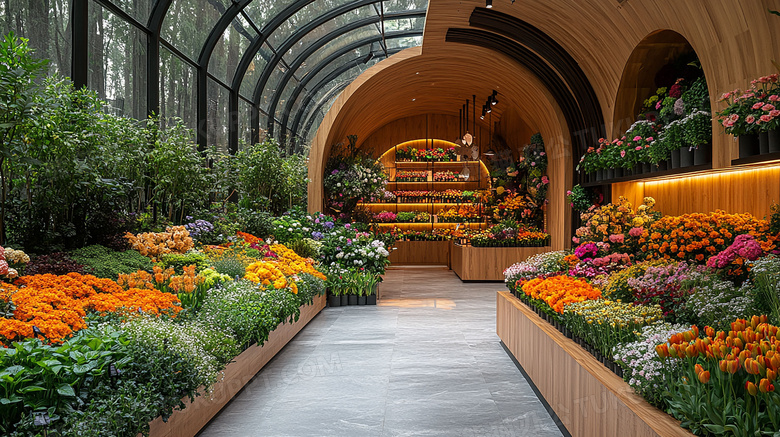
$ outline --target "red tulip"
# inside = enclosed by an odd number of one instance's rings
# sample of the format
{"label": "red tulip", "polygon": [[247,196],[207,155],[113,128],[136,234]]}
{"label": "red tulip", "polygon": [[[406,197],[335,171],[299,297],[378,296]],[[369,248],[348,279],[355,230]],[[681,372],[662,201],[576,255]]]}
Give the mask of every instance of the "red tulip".
{"label": "red tulip", "polygon": [[766,393],[774,391],[774,387],[768,379],[764,378],[763,380],[762,378],[759,384],[759,389],[762,393]]}

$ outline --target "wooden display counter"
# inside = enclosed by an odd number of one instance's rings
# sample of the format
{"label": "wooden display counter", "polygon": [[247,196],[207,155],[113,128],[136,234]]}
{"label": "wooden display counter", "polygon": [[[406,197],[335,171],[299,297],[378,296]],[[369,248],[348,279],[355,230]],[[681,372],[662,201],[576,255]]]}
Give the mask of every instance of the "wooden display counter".
{"label": "wooden display counter", "polygon": [[530,256],[551,251],[551,247],[482,247],[462,246],[458,244],[451,244],[451,268],[462,281],[504,281],[503,271],[508,267],[514,264],[525,260]]}
{"label": "wooden display counter", "polygon": [[690,437],[694,435],[682,428],[676,420],[648,403],[634,392],[632,388],[619,377],[610,371],[573,341],[567,338],[538,316],[508,291],[497,292],[497,332],[503,343],[514,356],[544,398],[573,437],[610,436],[653,437]]}
{"label": "wooden display counter", "polygon": [[398,241],[392,246],[396,249],[391,251],[389,258],[392,265],[443,265],[450,266],[450,241]]}
{"label": "wooden display counter", "polygon": [[269,338],[262,346],[254,345],[247,349],[224,368],[224,379],[214,385],[210,393],[196,398],[191,404],[187,398],[184,402],[187,407],[183,410],[175,411],[166,423],[159,417],[150,423],[150,437],[194,437],[282,348],[326,306],[326,296],[322,295],[314,298],[313,304],[301,307],[301,312],[299,320],[292,324],[287,323],[279,325],[275,330],[270,333]]}

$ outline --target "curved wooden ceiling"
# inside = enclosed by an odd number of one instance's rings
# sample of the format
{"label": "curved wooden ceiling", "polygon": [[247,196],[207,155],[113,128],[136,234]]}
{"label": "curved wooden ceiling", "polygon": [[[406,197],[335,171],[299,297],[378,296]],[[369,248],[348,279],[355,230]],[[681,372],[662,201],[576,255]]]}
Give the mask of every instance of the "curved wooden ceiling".
{"label": "curved wooden ceiling", "polygon": [[[530,24],[553,39],[575,60],[589,81],[601,107],[607,136],[611,136],[616,99],[625,67],[634,49],[648,35],[662,29],[672,30],[685,37],[698,54],[707,77],[714,108],[721,93],[747,85],[753,78],[775,71],[770,59],[780,59],[780,18],[767,13],[767,9],[780,9],[780,0],[655,0],[651,2],[635,0],[520,0],[512,4],[507,0],[493,0],[494,10],[513,16]],[[312,145],[310,174],[313,179],[321,177],[323,156],[327,156],[329,146],[351,133],[365,138],[382,126],[401,118],[428,113],[456,114],[465,100],[476,93],[479,106],[494,88],[503,96],[495,114],[500,116],[501,105],[511,105],[517,108],[529,125],[542,132],[545,138],[562,138],[561,143],[570,141],[566,121],[550,92],[533,73],[505,54],[481,47],[446,42],[447,31],[452,28],[468,29],[473,10],[485,7],[484,0],[430,0],[426,21],[422,48],[409,49],[367,70],[341,94],[325,118]],[[731,145],[726,135],[718,134],[714,140],[714,166],[728,166]]]}

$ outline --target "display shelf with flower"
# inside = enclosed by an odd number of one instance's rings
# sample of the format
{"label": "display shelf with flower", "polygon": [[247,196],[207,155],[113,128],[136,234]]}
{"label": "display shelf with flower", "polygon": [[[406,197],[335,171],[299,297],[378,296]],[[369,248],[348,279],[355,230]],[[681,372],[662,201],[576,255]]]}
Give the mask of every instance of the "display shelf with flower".
{"label": "display shelf with flower", "polygon": [[424,182],[428,181],[429,171],[423,170],[397,170],[395,178],[395,182]]}
{"label": "display shelf with flower", "polygon": [[485,231],[474,234],[471,238],[470,244],[475,247],[541,247],[549,244],[549,235],[540,230],[529,227],[513,221],[507,221],[502,223],[495,225]]}
{"label": "display shelf with flower", "polygon": [[780,105],[780,82],[778,74],[771,74],[752,81],[750,88],[744,91],[738,89],[722,95],[720,101],[727,106],[717,114],[726,133],[739,137],[740,149],[740,159],[754,155],[780,152]]}
{"label": "display shelf with flower", "polygon": [[643,204],[638,206],[635,211],[633,205],[625,198],[621,196],[616,203],[611,203],[582,214],[581,218],[586,224],[576,230],[573,242],[577,244],[592,242],[604,243],[612,245],[614,251],[634,252],[640,243],[640,237],[648,225],[652,224],[660,214],[654,211],[655,199],[649,197],[643,198]]}
{"label": "display shelf with flower", "polygon": [[385,199],[385,189],[388,179],[382,164],[371,157],[362,153],[356,146],[357,136],[350,135],[346,146],[340,145],[333,150],[326,164],[325,175],[323,182],[325,194],[326,206],[334,212],[348,216],[352,214],[359,202],[371,202]]}
{"label": "display shelf with flower", "polygon": [[389,211],[383,211],[374,215],[374,221],[382,223],[391,223],[396,221],[398,216],[394,213]]}
{"label": "display shelf with flower", "polygon": [[458,175],[449,170],[444,171],[440,171],[434,172],[433,177],[434,182],[458,182]]}
{"label": "display shelf with flower", "polygon": [[435,148],[419,149],[411,147],[406,148],[400,148],[396,149],[396,161],[405,162],[441,162],[456,161],[457,159],[455,148]]}
{"label": "display shelf with flower", "polygon": [[464,204],[457,207],[451,207],[437,214],[438,222],[443,223],[455,223],[464,222],[473,223],[482,221],[481,214],[481,209],[479,205],[471,204]]}

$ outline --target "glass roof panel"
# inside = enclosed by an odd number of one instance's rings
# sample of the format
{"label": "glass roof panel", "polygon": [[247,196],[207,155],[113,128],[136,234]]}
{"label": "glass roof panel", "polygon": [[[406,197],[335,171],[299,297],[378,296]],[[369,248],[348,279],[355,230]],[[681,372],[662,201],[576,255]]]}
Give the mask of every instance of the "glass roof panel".
{"label": "glass roof panel", "polygon": [[267,44],[264,44],[257,53],[252,61],[249,65],[241,83],[240,94],[246,98],[251,100],[257,81],[261,75],[264,68],[273,56],[273,53]]}
{"label": "glass roof panel", "polygon": [[376,12],[373,6],[364,6],[342,15],[319,26],[306,34],[285,54],[283,59],[287,62],[290,63],[307,48],[313,43],[324,36],[333,31],[356,21],[367,18],[377,16]]}
{"label": "glass roof panel", "polygon": [[418,9],[427,9],[428,4],[428,0],[385,0],[383,3],[384,13]]}
{"label": "glass roof panel", "polygon": [[230,4],[229,0],[173,0],[163,24],[162,31],[162,37],[191,59],[197,61],[204,44],[213,28]]}
{"label": "glass roof panel", "polygon": [[129,15],[136,19],[139,23],[146,25],[149,19],[152,10],[157,0],[113,0],[112,3],[113,3]]}
{"label": "glass roof panel", "polygon": [[[351,82],[368,68],[384,59],[382,53],[369,60],[366,64],[353,58],[339,63],[340,59],[330,64],[314,77],[311,82],[307,85],[308,90],[300,94],[293,105],[289,115],[288,127],[292,128],[292,124],[298,112],[304,109],[301,105],[307,105],[311,102],[317,102],[317,95],[321,95],[322,90],[326,90],[326,94],[345,81]],[[338,69],[349,65],[353,65],[346,72],[338,76],[317,90],[314,96],[310,94],[320,82]],[[299,124],[298,129],[303,128]]]}
{"label": "glass roof panel", "polygon": [[247,49],[252,39],[256,38],[257,34],[240,13],[222,34],[217,43],[213,51],[208,67],[208,72],[224,82],[230,84],[242,55]]}
{"label": "glass roof panel", "polygon": [[283,11],[287,7],[292,4],[295,0],[252,0],[243,10],[256,26],[261,29],[273,18]]}
{"label": "glass roof panel", "polygon": [[273,32],[269,36],[268,42],[275,48],[281,46],[284,41],[299,28],[323,15],[326,12],[353,1],[354,0],[315,0],[301,9],[288,19]]}
{"label": "glass roof panel", "polygon": [[409,37],[397,38],[387,39],[387,49],[393,49],[406,48],[413,47],[421,45],[422,41],[422,36],[413,36]]}

